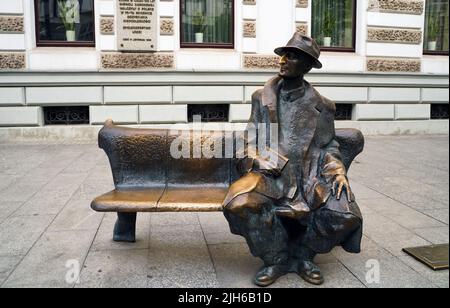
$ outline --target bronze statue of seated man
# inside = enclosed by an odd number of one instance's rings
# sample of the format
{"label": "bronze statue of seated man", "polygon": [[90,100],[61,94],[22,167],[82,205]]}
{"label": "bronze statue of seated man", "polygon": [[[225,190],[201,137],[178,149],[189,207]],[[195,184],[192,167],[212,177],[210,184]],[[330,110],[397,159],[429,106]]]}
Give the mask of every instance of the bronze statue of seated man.
{"label": "bronze statue of seated man", "polygon": [[[255,128],[261,123],[273,123],[278,125],[278,145],[277,152],[279,163],[273,164],[258,156],[252,159],[247,172],[231,186],[223,204],[224,214],[230,225],[232,233],[244,236],[253,255],[264,260],[264,267],[256,274],[255,283],[259,286],[268,286],[287,273],[296,272],[307,282],[318,285],[323,283],[324,279],[320,269],[314,262],[314,257],[318,254],[329,253],[335,246],[341,246],[349,253],[359,253],[362,235],[362,216],[351,190],[347,177],[347,171],[342,161],[339,144],[336,140],[334,122],[335,104],[318,93],[303,77],[313,68],[321,68],[320,49],[314,40],[297,32],[285,47],[277,48],[274,52],[280,56],[280,72],[276,77],[267,82],[263,90],[257,91],[252,98],[252,110],[250,122]],[[267,137],[274,133],[268,128]]]}

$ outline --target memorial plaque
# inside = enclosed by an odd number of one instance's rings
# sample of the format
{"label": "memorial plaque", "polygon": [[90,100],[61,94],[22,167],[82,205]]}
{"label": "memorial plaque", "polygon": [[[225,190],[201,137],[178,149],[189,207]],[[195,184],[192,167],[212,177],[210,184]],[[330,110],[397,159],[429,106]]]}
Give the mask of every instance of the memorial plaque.
{"label": "memorial plaque", "polygon": [[439,270],[445,270],[449,269],[449,244],[443,244],[441,245],[433,245],[421,247],[406,248],[402,250],[424,264],[436,271]]}
{"label": "memorial plaque", "polygon": [[117,0],[117,18],[118,30],[117,34],[118,46],[119,51],[157,51],[157,0]]}

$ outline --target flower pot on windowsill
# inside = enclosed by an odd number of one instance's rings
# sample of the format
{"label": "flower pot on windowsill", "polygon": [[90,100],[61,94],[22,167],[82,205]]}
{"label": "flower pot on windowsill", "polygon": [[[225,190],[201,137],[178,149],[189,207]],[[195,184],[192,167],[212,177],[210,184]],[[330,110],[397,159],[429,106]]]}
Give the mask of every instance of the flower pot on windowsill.
{"label": "flower pot on windowsill", "polygon": [[202,33],[195,33],[195,43],[203,43],[204,41],[204,34]]}
{"label": "flower pot on windowsill", "polygon": [[66,40],[70,42],[72,42],[76,40],[76,34],[74,30],[67,30],[66,33]]}
{"label": "flower pot on windowsill", "polygon": [[428,50],[433,51],[437,50],[436,49],[437,43],[436,41],[429,41],[428,44]]}
{"label": "flower pot on windowsill", "polygon": [[330,37],[324,37],[324,47],[331,47],[332,38]]}

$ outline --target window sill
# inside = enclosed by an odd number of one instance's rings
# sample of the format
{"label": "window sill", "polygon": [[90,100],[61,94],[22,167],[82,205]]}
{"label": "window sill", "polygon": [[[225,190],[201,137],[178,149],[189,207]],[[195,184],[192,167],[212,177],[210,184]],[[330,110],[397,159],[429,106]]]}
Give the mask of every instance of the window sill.
{"label": "window sill", "polygon": [[355,53],[356,51],[355,49],[351,48],[344,48],[334,47],[336,48],[330,47],[320,47],[320,49],[322,52],[326,52],[343,53]]}
{"label": "window sill", "polygon": [[333,51],[321,50],[321,57],[326,56],[335,56],[340,57],[338,56],[346,57],[350,56],[354,57],[359,56],[357,57],[362,56],[354,51],[342,51],[336,52],[338,51]]}
{"label": "window sill", "polygon": [[33,47],[32,52],[40,53],[38,52],[47,53],[59,53],[78,52],[91,52],[96,51],[96,47],[75,47],[71,46],[63,47],[49,47],[39,46],[34,48]]}
{"label": "window sill", "polygon": [[230,49],[214,48],[208,47],[210,48],[193,48],[189,47],[189,48],[184,47],[180,47],[180,48],[177,53],[185,54],[189,54],[193,52],[197,54],[202,53],[212,54],[210,53],[219,54],[228,54],[235,53],[238,51],[235,49]]}
{"label": "window sill", "polygon": [[434,57],[439,56],[444,56],[448,57],[449,56],[449,52],[430,52],[424,51],[423,55],[426,56]]}
{"label": "window sill", "polygon": [[235,48],[235,46],[218,45],[216,46],[212,45],[190,44],[181,44],[180,47],[182,49],[189,49],[208,50],[212,50],[210,49],[217,50],[234,50]]}
{"label": "window sill", "polygon": [[423,54],[422,57],[423,60],[438,61],[444,61],[449,59],[449,55],[443,55],[431,54],[433,55],[427,54]]}

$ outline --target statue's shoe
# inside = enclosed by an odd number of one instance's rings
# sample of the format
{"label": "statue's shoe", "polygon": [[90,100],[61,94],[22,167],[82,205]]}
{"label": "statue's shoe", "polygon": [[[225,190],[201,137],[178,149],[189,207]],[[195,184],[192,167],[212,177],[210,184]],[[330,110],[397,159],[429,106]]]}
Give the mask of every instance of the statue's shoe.
{"label": "statue's shoe", "polygon": [[277,279],[286,274],[287,274],[287,266],[283,265],[271,265],[273,266],[268,266],[263,268],[257,273],[255,277],[254,282],[257,286],[264,287],[266,287],[274,283]]}
{"label": "statue's shoe", "polygon": [[299,274],[301,278],[310,283],[316,285],[322,285],[324,282],[324,278],[321,271],[319,267],[311,261],[300,261],[298,265],[298,274]]}

